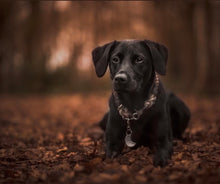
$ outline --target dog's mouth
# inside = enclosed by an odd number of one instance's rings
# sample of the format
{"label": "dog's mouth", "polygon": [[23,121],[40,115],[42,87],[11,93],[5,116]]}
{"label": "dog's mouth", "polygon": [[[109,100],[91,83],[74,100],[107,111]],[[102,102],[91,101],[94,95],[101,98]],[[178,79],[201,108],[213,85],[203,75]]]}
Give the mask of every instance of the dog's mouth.
{"label": "dog's mouth", "polygon": [[132,81],[128,83],[124,84],[123,84],[113,81],[113,86],[115,91],[120,92],[133,92],[137,90],[137,83],[136,81]]}

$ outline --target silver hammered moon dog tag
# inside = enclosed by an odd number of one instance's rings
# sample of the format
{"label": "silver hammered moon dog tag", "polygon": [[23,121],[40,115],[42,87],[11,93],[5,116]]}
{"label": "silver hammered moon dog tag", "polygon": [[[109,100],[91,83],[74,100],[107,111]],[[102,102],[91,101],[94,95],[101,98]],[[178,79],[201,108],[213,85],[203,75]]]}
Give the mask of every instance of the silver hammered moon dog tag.
{"label": "silver hammered moon dog tag", "polygon": [[133,147],[137,144],[131,140],[131,134],[127,134],[125,138],[125,142],[128,147]]}

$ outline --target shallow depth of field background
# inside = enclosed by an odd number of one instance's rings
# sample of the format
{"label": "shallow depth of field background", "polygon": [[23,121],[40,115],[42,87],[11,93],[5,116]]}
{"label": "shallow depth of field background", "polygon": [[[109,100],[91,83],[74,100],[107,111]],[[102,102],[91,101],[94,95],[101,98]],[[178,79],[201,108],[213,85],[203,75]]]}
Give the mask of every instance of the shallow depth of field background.
{"label": "shallow depth of field background", "polygon": [[[164,1],[159,1],[72,1],[0,1],[0,183],[40,183],[113,184],[147,184],[174,184],[178,183],[193,184],[220,184],[220,178],[220,92],[220,1]],[[108,109],[108,99],[111,92],[111,83],[108,73],[101,79],[96,77],[91,55],[91,51],[98,46],[114,40],[133,39],[149,39],[162,43],[168,47],[169,55],[166,76],[160,77],[167,87],[176,93],[190,108],[192,115],[189,125],[181,140],[173,140],[173,156],[166,168],[155,168],[152,161],[153,153],[145,146],[131,151],[126,147],[118,157],[112,160],[105,159],[104,132],[99,128],[98,123]]]}
{"label": "shallow depth of field background", "polygon": [[51,2],[12,2],[2,1],[0,7],[0,93],[6,94],[61,93],[88,92],[96,90],[109,90],[111,86],[108,74],[102,79],[96,78],[91,58],[91,53],[92,49],[107,42],[114,40],[131,39],[150,39],[165,44],[169,50],[168,69],[167,76],[163,79],[171,89],[186,93],[192,93],[210,95],[217,95],[220,91],[220,85],[219,81],[220,75],[219,69],[220,65],[220,3],[217,1],[205,1],[201,3],[193,2],[163,2],[165,1],[147,2],[83,2],[78,1],[70,2],[61,2],[57,1]]}

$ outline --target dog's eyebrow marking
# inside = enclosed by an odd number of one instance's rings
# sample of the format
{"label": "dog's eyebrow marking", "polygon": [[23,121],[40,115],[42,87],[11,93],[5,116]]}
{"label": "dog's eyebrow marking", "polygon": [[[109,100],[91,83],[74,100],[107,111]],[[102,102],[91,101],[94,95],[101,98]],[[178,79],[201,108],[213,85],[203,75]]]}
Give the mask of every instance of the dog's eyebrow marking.
{"label": "dog's eyebrow marking", "polygon": [[117,56],[120,58],[124,57],[122,56],[124,55],[120,52],[115,52],[117,53],[112,54],[112,57]]}
{"label": "dog's eyebrow marking", "polygon": [[145,55],[141,53],[136,53],[138,54],[134,54],[134,58],[140,57],[145,58]]}

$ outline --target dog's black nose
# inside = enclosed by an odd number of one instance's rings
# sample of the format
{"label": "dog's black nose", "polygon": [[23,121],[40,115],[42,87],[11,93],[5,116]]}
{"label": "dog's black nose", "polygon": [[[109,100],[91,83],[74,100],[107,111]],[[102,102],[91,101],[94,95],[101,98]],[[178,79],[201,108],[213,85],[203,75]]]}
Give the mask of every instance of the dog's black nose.
{"label": "dog's black nose", "polygon": [[127,83],[128,79],[127,75],[124,73],[118,73],[120,74],[116,74],[115,79],[114,78],[115,82],[120,83]]}

